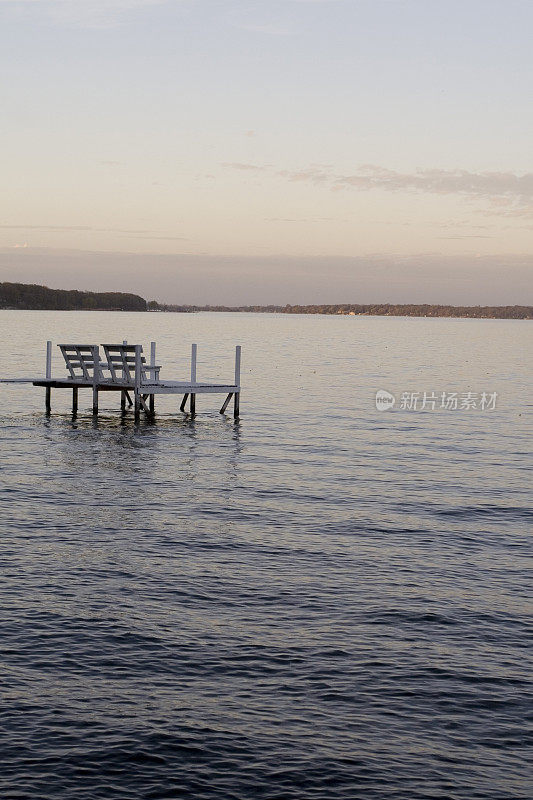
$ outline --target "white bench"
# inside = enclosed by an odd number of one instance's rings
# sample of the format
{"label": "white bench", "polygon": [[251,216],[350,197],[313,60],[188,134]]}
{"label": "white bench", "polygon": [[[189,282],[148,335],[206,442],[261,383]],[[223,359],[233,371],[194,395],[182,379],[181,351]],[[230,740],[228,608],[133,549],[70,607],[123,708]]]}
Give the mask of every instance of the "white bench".
{"label": "white bench", "polygon": [[98,345],[88,344],[58,344],[64,359],[66,367],[70,374],[70,378],[74,381],[92,384],[94,376],[94,369],[95,361],[98,365],[98,371],[97,378],[103,378],[103,370],[107,367],[106,363],[101,361]]}
{"label": "white bench", "polygon": [[[107,360],[107,364],[112,380],[133,387],[135,383],[136,353],[136,345],[112,344],[103,344],[105,355]],[[141,350],[140,366],[141,370],[141,383],[152,382],[158,383],[161,365],[146,364],[146,360],[142,353],[142,345]]]}

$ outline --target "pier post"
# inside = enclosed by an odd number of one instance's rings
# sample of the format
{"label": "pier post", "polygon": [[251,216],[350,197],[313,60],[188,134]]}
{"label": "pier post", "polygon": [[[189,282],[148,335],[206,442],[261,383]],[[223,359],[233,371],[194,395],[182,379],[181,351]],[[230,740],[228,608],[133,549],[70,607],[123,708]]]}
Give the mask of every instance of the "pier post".
{"label": "pier post", "polygon": [[140,418],[141,398],[141,345],[135,345],[135,375],[134,398],[134,417],[136,422],[138,422]]}
{"label": "pier post", "polygon": [[235,352],[235,375],[234,382],[238,390],[234,395],[234,418],[238,418],[240,411],[240,382],[241,360],[241,346],[237,344]]}
{"label": "pier post", "polygon": [[92,348],[93,356],[93,408],[92,410],[95,417],[98,413],[98,385],[100,373],[99,358],[99,346],[94,344]]}
{"label": "pier post", "polygon": [[[156,342],[150,342],[150,366],[155,368],[156,362]],[[152,417],[155,415],[155,395],[152,393],[149,398],[149,403],[150,413]],[[155,382],[155,371],[152,369],[150,372],[150,380]]]}
{"label": "pier post", "polygon": [[[47,380],[51,380],[52,358],[52,341],[48,340],[46,344],[46,361],[45,376]],[[51,410],[51,387],[47,386],[45,390],[45,409],[47,414],[50,414]]]}
{"label": "pier post", "polygon": [[[127,392],[123,390],[121,390],[121,414],[125,414],[126,408]],[[123,340],[122,344],[125,348],[128,345],[127,340]]]}
{"label": "pier post", "polygon": [[233,393],[229,393],[226,398],[220,410],[219,414],[224,414],[228,405],[233,397]]}
{"label": "pier post", "polygon": [[78,410],[78,387],[74,387],[72,391],[72,411],[73,415],[76,415]]}
{"label": "pier post", "polygon": [[[191,353],[191,384],[196,383],[197,367],[197,344],[192,344]],[[195,408],[196,394],[191,391],[190,398],[190,411],[191,415],[195,415]]]}

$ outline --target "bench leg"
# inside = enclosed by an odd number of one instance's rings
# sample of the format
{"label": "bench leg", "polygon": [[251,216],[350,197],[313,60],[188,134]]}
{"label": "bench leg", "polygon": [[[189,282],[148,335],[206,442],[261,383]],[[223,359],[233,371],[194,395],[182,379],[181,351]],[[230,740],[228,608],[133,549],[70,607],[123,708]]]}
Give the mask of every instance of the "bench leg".
{"label": "bench leg", "polygon": [[240,392],[236,392],[234,395],[234,418],[239,418],[240,412]]}
{"label": "bench leg", "polygon": [[191,392],[190,397],[190,413],[191,415],[195,415],[196,405],[195,406],[196,400],[196,394]]}
{"label": "bench leg", "polygon": [[186,403],[189,396],[188,393],[184,395],[182,402],[180,406],[180,411],[184,412]]}
{"label": "bench leg", "polygon": [[72,414],[76,416],[78,409],[78,389],[77,387],[72,389]]}
{"label": "bench leg", "polygon": [[98,390],[97,388],[93,388],[93,415],[97,415],[98,413]]}
{"label": "bench leg", "polygon": [[140,395],[136,392],[134,396],[134,417],[136,422],[140,421],[141,399]]}
{"label": "bench leg", "polygon": [[149,403],[150,415],[153,416],[155,415],[155,396],[156,395],[152,394],[149,397]]}
{"label": "bench leg", "polygon": [[122,390],[121,391],[121,412],[125,414],[126,406],[126,392]]}
{"label": "bench leg", "polygon": [[51,387],[46,387],[45,392],[45,409],[47,414],[51,414]]}

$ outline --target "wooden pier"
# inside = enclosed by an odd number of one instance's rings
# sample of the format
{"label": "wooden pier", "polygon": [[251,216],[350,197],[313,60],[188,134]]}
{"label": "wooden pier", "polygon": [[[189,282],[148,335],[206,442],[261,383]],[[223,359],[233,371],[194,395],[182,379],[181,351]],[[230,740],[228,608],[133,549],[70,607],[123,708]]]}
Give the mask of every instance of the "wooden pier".
{"label": "wooden pier", "polygon": [[44,377],[0,379],[0,383],[26,383],[45,388],[45,407],[47,413],[51,413],[51,389],[69,389],[72,393],[72,413],[78,413],[79,389],[88,389],[92,394],[92,415],[98,415],[100,392],[120,392],[121,413],[126,413],[127,408],[133,408],[134,419],[138,421],[142,411],[149,419],[155,416],[155,396],[163,394],[183,395],[179,411],[186,412],[188,402],[190,415],[196,414],[196,395],[201,394],[226,394],[220,413],[224,414],[233,399],[233,414],[236,419],[240,414],[240,382],[241,348],[238,344],[235,349],[235,361],[234,382],[225,384],[197,382],[197,345],[193,344],[191,350],[190,379],[182,380],[161,379],[160,374],[162,367],[156,364],[156,342],[150,344],[150,358],[147,364],[141,344],[128,344],[126,340],[119,344],[59,344],[68,374],[61,377],[52,377],[52,342],[48,340],[46,348],[46,364]]}

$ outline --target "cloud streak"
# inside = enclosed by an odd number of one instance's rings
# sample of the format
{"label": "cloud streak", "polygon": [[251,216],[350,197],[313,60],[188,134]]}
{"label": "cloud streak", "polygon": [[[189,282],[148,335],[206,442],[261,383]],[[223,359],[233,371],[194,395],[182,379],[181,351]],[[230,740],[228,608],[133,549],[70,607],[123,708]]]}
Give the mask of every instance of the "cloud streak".
{"label": "cloud streak", "polygon": [[79,225],[75,226],[61,225],[39,225],[31,224],[27,225],[19,224],[14,225],[4,224],[0,224],[0,230],[13,230],[34,231],[58,233],[83,232],[114,233],[138,238],[158,240],[167,240],[186,241],[186,237],[171,235],[167,235],[162,233],[144,229],[103,228],[90,226]]}
{"label": "cloud streak", "polygon": [[455,170],[451,171],[436,169],[404,173],[373,165],[363,165],[357,171],[347,174],[339,174],[327,168],[313,167],[297,170],[273,170],[268,166],[240,163],[225,164],[233,169],[244,171],[266,171],[292,182],[307,182],[328,187],[333,190],[352,189],[359,191],[379,190],[389,192],[410,192],[422,194],[449,195],[453,194],[475,199],[494,201],[502,207],[502,213],[509,213],[509,205],[514,206],[516,215],[527,213],[528,208],[533,210],[533,172],[520,175],[509,172],[472,172],[464,170]]}
{"label": "cloud streak", "polygon": [[263,34],[271,36],[292,36],[291,32],[287,29],[275,25],[267,24],[245,23],[240,23],[236,27],[249,32]]}
{"label": "cloud streak", "polygon": [[26,13],[41,11],[55,22],[69,25],[89,27],[107,27],[118,22],[121,16],[136,9],[167,4],[169,0],[0,0],[0,7],[16,9],[21,8],[26,9]]}
{"label": "cloud streak", "polygon": [[113,292],[127,284],[130,291],[165,302],[189,303],[256,304],[371,302],[479,304],[486,305],[529,304],[533,302],[532,255],[460,256],[442,256],[426,253],[403,256],[388,254],[350,258],[325,256],[303,258],[278,256],[264,257],[180,254],[91,252],[54,249],[4,249],[0,247],[0,280],[39,283],[65,288],[79,288]]}

